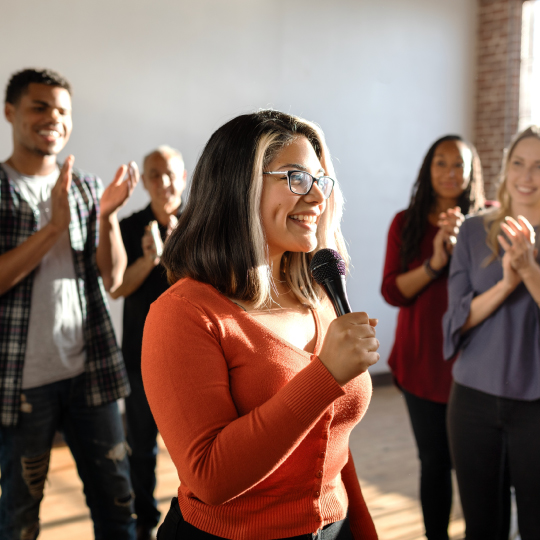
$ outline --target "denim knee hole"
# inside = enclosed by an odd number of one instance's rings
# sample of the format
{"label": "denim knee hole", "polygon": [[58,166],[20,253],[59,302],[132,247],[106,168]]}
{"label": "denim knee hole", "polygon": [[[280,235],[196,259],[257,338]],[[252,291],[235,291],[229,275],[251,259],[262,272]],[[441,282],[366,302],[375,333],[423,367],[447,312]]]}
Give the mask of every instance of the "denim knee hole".
{"label": "denim knee hole", "polygon": [[128,451],[127,443],[124,441],[122,441],[109,450],[105,457],[115,462],[120,462],[125,458]]}
{"label": "denim knee hole", "polygon": [[22,475],[32,497],[36,500],[40,500],[43,496],[44,487],[48,471],[50,459],[50,450],[40,456],[31,458],[21,457]]}
{"label": "denim knee hole", "polygon": [[131,492],[127,495],[122,497],[115,497],[114,501],[117,506],[125,507],[129,507],[133,501],[134,499],[134,494],[135,493]]}

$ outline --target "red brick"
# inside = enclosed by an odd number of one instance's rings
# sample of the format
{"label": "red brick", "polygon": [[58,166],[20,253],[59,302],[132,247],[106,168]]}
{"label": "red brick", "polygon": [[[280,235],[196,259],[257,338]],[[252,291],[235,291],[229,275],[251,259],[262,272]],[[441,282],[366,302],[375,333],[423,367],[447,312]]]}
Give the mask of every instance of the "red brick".
{"label": "red brick", "polygon": [[521,0],[478,0],[478,9],[476,89],[475,140],[484,167],[486,187],[493,191],[499,175],[501,158],[504,146],[517,127],[519,110],[519,93],[521,30]]}

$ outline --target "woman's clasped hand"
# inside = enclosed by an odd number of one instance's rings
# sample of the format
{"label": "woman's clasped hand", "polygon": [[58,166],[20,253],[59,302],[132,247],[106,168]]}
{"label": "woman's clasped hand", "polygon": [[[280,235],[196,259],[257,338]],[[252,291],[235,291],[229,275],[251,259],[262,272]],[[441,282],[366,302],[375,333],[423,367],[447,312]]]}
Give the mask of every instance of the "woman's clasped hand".
{"label": "woman's clasped hand", "polygon": [[534,229],[528,220],[522,216],[517,216],[517,220],[510,216],[506,216],[505,221],[501,225],[501,229],[505,233],[506,237],[502,234],[497,236],[499,243],[505,251],[505,255],[512,269],[520,274],[520,276],[533,268],[539,268],[536,259],[539,250],[535,248],[535,239],[536,235]]}
{"label": "woman's clasped hand", "polygon": [[464,221],[464,217],[459,206],[456,206],[440,213],[437,220],[437,225],[439,229],[433,241],[433,254],[430,260],[430,265],[434,270],[439,271],[447,266],[459,233],[459,228]]}

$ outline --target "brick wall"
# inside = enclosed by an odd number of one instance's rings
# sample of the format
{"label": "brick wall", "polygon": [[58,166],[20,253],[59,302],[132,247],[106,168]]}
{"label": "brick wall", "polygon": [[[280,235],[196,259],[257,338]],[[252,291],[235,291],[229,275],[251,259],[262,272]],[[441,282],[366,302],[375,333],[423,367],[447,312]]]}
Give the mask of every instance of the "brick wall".
{"label": "brick wall", "polygon": [[491,198],[495,198],[495,187],[500,169],[503,150],[517,130],[519,115],[519,95],[522,0],[478,0],[477,82],[476,89],[476,109],[474,142],[478,150],[483,165],[487,196]]}

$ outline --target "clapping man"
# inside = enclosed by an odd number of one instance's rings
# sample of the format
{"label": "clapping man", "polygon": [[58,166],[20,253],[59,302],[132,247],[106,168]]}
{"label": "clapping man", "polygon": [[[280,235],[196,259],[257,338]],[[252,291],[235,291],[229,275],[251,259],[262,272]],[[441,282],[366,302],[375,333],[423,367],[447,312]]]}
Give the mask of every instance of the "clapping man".
{"label": "clapping man", "polygon": [[119,168],[112,183],[104,190],[98,177],[73,169],[74,157],[70,155],[60,167],[56,156],[66,145],[72,130],[70,83],[59,74],[50,70],[27,69],[13,74],[6,89],[5,116],[13,130],[13,153],[0,167],[0,473],[0,539],[5,540],[33,540],[39,535],[39,510],[49,465],[51,447],[56,429],[62,431],[75,459],[93,521],[96,539],[134,540],[133,500],[126,446],[117,401],[130,392],[123,359],[116,343],[104,292],[117,287],[127,264],[116,213],[129,197],[138,179],[136,164]]}

